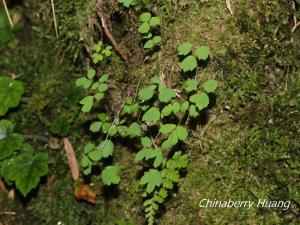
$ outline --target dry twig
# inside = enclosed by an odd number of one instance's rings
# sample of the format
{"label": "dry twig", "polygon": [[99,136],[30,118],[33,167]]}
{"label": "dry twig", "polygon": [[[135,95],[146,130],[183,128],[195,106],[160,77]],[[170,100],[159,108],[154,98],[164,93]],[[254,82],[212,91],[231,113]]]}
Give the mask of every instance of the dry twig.
{"label": "dry twig", "polygon": [[102,0],[98,0],[97,5],[97,13],[101,20],[102,26],[106,35],[119,55],[120,55],[123,60],[126,61],[128,60],[128,56],[127,55],[116,42],[113,35],[112,36],[112,31],[108,17],[105,12],[105,9],[104,4]]}
{"label": "dry twig", "polygon": [[6,13],[9,21],[9,23],[11,27],[12,29],[14,25],[9,12],[7,5],[5,0],[2,0],[4,7]]}
{"label": "dry twig", "polygon": [[55,10],[54,1],[55,0],[51,0],[52,11],[54,23],[54,26],[56,34],[56,38],[58,38],[58,32],[57,23]]}
{"label": "dry twig", "polygon": [[230,0],[225,0],[226,6],[232,16],[233,16],[233,9],[232,11]]}
{"label": "dry twig", "polygon": [[295,14],[296,10],[296,5],[295,1],[292,1],[293,16],[293,19],[294,25],[291,30],[291,31],[293,34],[300,25],[300,21],[297,21],[296,12]]}

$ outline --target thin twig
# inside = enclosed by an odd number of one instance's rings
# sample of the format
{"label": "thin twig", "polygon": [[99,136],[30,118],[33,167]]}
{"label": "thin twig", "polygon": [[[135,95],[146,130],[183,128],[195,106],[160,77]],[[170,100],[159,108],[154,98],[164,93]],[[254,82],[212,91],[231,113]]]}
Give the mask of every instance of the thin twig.
{"label": "thin twig", "polygon": [[26,139],[37,140],[39,141],[48,143],[49,142],[49,138],[37,135],[32,135],[26,134],[28,135],[24,135],[22,136]]}
{"label": "thin twig", "polygon": [[16,215],[16,212],[6,211],[0,213],[2,215],[11,215],[12,216]]}
{"label": "thin twig", "polygon": [[116,51],[121,57],[124,61],[128,61],[128,57],[126,53],[122,50],[115,40],[109,25],[109,20],[105,12],[105,9],[104,4],[102,0],[98,0],[97,5],[97,13],[101,20],[102,26],[106,35],[114,47]]}
{"label": "thin twig", "polygon": [[140,84],[140,80],[139,79],[136,89],[135,94],[133,100],[134,103],[137,96]]}
{"label": "thin twig", "polygon": [[293,34],[300,25],[300,21],[298,22],[297,23],[296,10],[296,5],[295,1],[292,1],[293,16],[293,19],[294,25],[291,30],[291,31]]}
{"label": "thin twig", "polygon": [[118,112],[113,121],[112,125],[110,127],[110,129],[109,129],[107,134],[105,140],[103,148],[105,147],[106,141],[107,141],[111,130],[115,124],[115,123],[117,119],[121,113],[126,103],[126,101],[127,97],[131,94],[130,93],[129,91],[128,94],[126,96],[124,101],[123,102],[123,103],[120,108]]}
{"label": "thin twig", "polygon": [[292,33],[294,33],[299,26],[300,26],[300,21],[296,23],[291,30]]}
{"label": "thin twig", "polygon": [[56,38],[58,38],[58,30],[56,16],[54,2],[54,0],[51,0],[52,11],[54,23],[54,26],[56,34]]}
{"label": "thin twig", "polygon": [[9,12],[7,5],[5,1],[6,0],[2,0],[4,7],[6,13],[9,21],[9,23],[11,27],[12,29],[14,25]]}

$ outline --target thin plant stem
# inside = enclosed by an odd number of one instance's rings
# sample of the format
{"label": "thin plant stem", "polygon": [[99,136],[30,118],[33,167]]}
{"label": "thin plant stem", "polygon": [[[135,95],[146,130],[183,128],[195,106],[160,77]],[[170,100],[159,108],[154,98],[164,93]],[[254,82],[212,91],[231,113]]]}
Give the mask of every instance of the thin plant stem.
{"label": "thin plant stem", "polygon": [[9,23],[11,27],[12,29],[14,25],[9,12],[7,5],[5,1],[6,0],[2,0],[4,7],[6,13],[9,21]]}
{"label": "thin plant stem", "polygon": [[54,23],[55,32],[56,34],[56,38],[58,38],[58,30],[56,16],[54,2],[54,0],[51,0],[52,11]]}

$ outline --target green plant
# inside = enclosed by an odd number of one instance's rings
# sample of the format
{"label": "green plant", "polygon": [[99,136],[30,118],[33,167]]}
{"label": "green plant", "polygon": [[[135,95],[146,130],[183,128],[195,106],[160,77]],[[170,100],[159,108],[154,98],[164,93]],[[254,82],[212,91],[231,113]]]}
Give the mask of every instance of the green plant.
{"label": "green plant", "polygon": [[134,223],[130,220],[126,220],[123,219],[119,220],[115,223],[118,225],[134,225]]}
{"label": "green plant", "polygon": [[[149,225],[154,223],[156,214],[159,209],[159,205],[163,204],[168,195],[180,178],[180,171],[186,168],[188,164],[187,156],[179,147],[187,140],[189,131],[188,126],[191,117],[195,118],[200,115],[201,111],[208,107],[210,100],[209,95],[215,91],[218,84],[216,80],[209,80],[200,85],[196,79],[190,79],[184,82],[183,86],[183,90],[179,92],[165,85],[157,76],[151,78],[151,84],[142,88],[138,91],[137,96],[127,96],[117,115],[111,116],[107,113],[103,112],[99,113],[96,121],[92,122],[90,126],[90,131],[98,134],[103,138],[98,146],[92,143],[86,143],[82,157],[81,165],[85,175],[91,175],[93,172],[93,167],[99,165],[100,160],[106,159],[113,156],[115,145],[111,139],[114,137],[129,139],[133,142],[139,142],[143,147],[136,153],[135,160],[146,162],[148,169],[141,178],[140,184],[146,187],[143,196],[146,199],[144,203],[146,218]],[[76,82],[77,86],[81,86],[88,90],[92,91],[100,92],[101,96],[99,100],[105,98],[105,92],[108,88],[106,84],[104,89],[99,90],[99,82],[107,82],[108,76],[102,76],[95,86],[96,70],[90,69],[86,77],[79,78]],[[119,171],[120,167],[113,165],[109,165],[102,169],[101,176],[102,180],[105,185],[117,184],[120,182]],[[150,23],[156,25],[160,23],[151,21],[151,14],[142,14],[141,19],[144,23],[139,30],[145,33],[149,32]],[[83,105],[82,112],[90,112],[95,94],[95,92],[79,102]],[[190,53],[192,48],[191,44],[182,45],[178,50],[180,54],[186,56]],[[203,50],[208,55],[206,47],[201,47],[196,51],[198,59],[204,59]]]}
{"label": "green plant", "polygon": [[[39,184],[41,177],[47,174],[48,170],[48,154],[44,153],[36,153],[30,145],[24,143],[22,135],[15,133],[13,123],[7,120],[0,120],[0,176],[3,177],[8,184],[15,184],[16,188],[21,192],[23,196],[27,196],[28,193]],[[18,106],[24,91],[22,82],[14,80],[9,77],[4,76],[0,78],[0,99],[1,103],[0,108],[0,116],[4,116],[10,108]]]}
{"label": "green plant", "polygon": [[[84,148],[84,150],[81,161],[81,165],[83,169],[83,173],[87,176],[91,174],[93,166],[99,164],[100,160],[103,160],[113,156],[114,148],[114,143],[110,140],[108,138],[120,133],[122,121],[117,120],[111,121],[111,117],[102,111],[97,117],[97,121],[91,123],[90,127],[90,131],[94,133],[99,133],[105,139],[97,147],[92,143],[87,143]],[[81,111],[85,113],[90,112],[94,104],[105,98],[105,93],[108,88],[107,81],[109,77],[106,73],[97,78],[96,70],[91,68],[88,71],[87,75],[76,80],[76,85],[90,91],[91,94],[85,97],[79,102],[82,106]],[[101,177],[102,180],[105,185],[117,184],[120,182],[119,171],[120,168],[117,166],[107,166],[102,170]],[[93,47],[95,52],[92,57],[95,64],[99,63],[104,59],[104,55],[106,57],[112,56],[111,47],[109,46],[101,50],[103,45],[102,42],[97,42],[99,43]]]}
{"label": "green plant", "polygon": [[94,100],[99,101],[104,98],[104,94],[107,89],[108,89],[108,85],[106,83],[107,79],[108,81],[108,76],[107,74],[103,74],[98,80],[99,81],[94,81],[94,79],[96,75],[96,71],[93,69],[89,69],[87,76],[83,77],[82,77],[76,80],[76,86],[83,87],[84,89],[88,89],[92,91],[94,95],[89,95],[83,98],[80,102],[81,106],[82,104],[82,108],[81,110],[86,113],[90,112],[93,106],[94,102]]}
{"label": "green plant", "polygon": [[0,79],[0,103],[1,101],[0,108],[0,116],[1,116],[5,115],[10,108],[16,107],[20,104],[21,97],[24,92],[23,83],[6,76],[1,76]]}
{"label": "green plant", "polygon": [[217,81],[213,80],[208,80],[202,85],[203,91],[200,91],[200,86],[197,80],[193,79],[187,80],[184,84],[184,91],[180,97],[177,96],[176,91],[162,83],[158,77],[153,77],[150,85],[143,88],[138,92],[138,103],[132,102],[129,106],[140,109],[141,117],[141,121],[135,121],[140,123],[140,127],[143,127],[141,138],[142,149],[137,152],[135,159],[138,161],[144,160],[154,167],[146,171],[142,177],[140,182],[146,189],[143,196],[147,198],[144,204],[146,216],[149,225],[154,223],[155,215],[159,209],[159,205],[163,203],[169,192],[179,180],[180,176],[180,170],[187,167],[187,155],[182,153],[176,146],[187,139],[189,133],[186,125],[190,117],[197,117],[200,111],[208,107],[209,102],[209,98],[208,94],[214,92],[217,86]]}
{"label": "green plant", "polygon": [[183,71],[183,72],[194,71],[197,67],[198,64],[196,59],[204,61],[207,60],[210,54],[210,50],[208,46],[201,46],[197,48],[194,54],[192,54],[192,44],[188,42],[183,42],[185,43],[180,44],[177,49],[179,57],[184,57],[184,58],[180,64],[180,66]]}
{"label": "green plant", "polygon": [[151,49],[156,46],[161,42],[161,36],[158,34],[156,33],[159,33],[160,23],[161,23],[160,18],[156,16],[152,16],[151,13],[147,12],[140,14],[140,20],[142,23],[138,29],[138,32],[142,34],[143,35],[143,39],[146,40],[143,46],[145,50],[146,49]]}
{"label": "green plant", "polygon": [[36,153],[30,145],[23,143],[22,136],[13,132],[13,125],[10,121],[6,120],[1,120],[0,123],[0,176],[5,178],[5,181],[9,184],[14,183],[19,191],[25,196],[34,188],[38,185],[40,181],[40,177],[46,175],[48,171],[48,154],[44,153]]}
{"label": "green plant", "polygon": [[131,6],[135,6],[137,4],[137,0],[118,0],[119,4],[120,2],[124,7],[129,8]]}
{"label": "green plant", "polygon": [[103,61],[105,59],[111,56],[112,54],[112,46],[108,45],[109,46],[104,46],[102,41],[99,41],[98,43],[93,46],[94,53],[92,55],[92,59],[94,64],[96,64]]}
{"label": "green plant", "polygon": [[0,9],[0,45],[8,42],[13,38],[13,34],[10,28],[9,22],[7,17],[4,11],[5,10]]}

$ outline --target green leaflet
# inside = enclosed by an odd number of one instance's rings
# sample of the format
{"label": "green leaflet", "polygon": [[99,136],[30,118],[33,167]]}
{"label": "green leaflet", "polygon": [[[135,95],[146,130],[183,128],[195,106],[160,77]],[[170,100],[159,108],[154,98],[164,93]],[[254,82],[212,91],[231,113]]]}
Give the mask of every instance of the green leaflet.
{"label": "green leaflet", "polygon": [[181,69],[185,72],[192,71],[196,69],[197,67],[197,61],[195,57],[191,55],[189,56],[187,56],[180,64]]}
{"label": "green leaflet", "polygon": [[18,106],[20,102],[21,98],[22,94],[23,96],[24,90],[23,83],[6,76],[0,76],[0,116],[2,116],[6,114],[9,108],[13,108]]}
{"label": "green leaflet", "polygon": [[127,130],[129,136],[132,137],[141,136],[142,131],[141,130],[140,125],[136,122],[133,123],[129,126],[128,131]]}
{"label": "green leaflet", "polygon": [[139,27],[138,32],[144,34],[149,32],[150,30],[150,24],[147,22],[145,22]]}
{"label": "green leaflet", "polygon": [[153,169],[148,170],[150,171],[146,171],[140,181],[140,184],[145,185],[145,184],[147,185],[146,188],[147,193],[150,193],[154,191],[155,187],[159,187],[161,185],[162,181],[161,173],[157,170]]}
{"label": "green leaflet", "polygon": [[80,103],[81,104],[83,105],[81,110],[86,113],[90,111],[93,105],[93,101],[94,97],[92,96],[87,96],[81,100]]}
{"label": "green leaflet", "polygon": [[151,27],[155,26],[160,25],[160,18],[158,17],[153,17],[151,18],[149,23]]}
{"label": "green leaflet", "polygon": [[139,91],[138,96],[139,100],[143,100],[145,101],[151,99],[153,97],[154,91],[156,87],[155,85],[151,85],[151,86],[146,87]]}
{"label": "green leaflet", "polygon": [[14,128],[13,125],[10,121],[6,120],[1,120],[0,123],[0,160],[4,159],[10,156],[15,150],[19,150],[21,148],[23,140],[22,136],[18,134],[12,132]]}
{"label": "green leaflet", "polygon": [[89,128],[91,132],[99,132],[101,129],[103,123],[98,121],[97,122],[93,122],[90,126],[90,128]]}
{"label": "green leaflet", "polygon": [[205,108],[209,105],[209,98],[207,94],[205,93],[198,93],[193,95],[192,95],[189,100],[193,103],[195,103],[195,104],[199,110],[201,110]]}
{"label": "green leaflet", "polygon": [[194,79],[189,79],[185,82],[184,87],[187,92],[192,92],[190,91],[196,90],[196,89],[198,85],[198,81]]}
{"label": "green leaflet", "polygon": [[129,8],[131,6],[137,5],[136,4],[136,0],[118,0],[119,3],[123,4],[124,7]]}
{"label": "green leaflet", "polygon": [[151,139],[147,137],[142,137],[141,140],[142,145],[145,147],[151,147],[152,145]]}
{"label": "green leaflet", "polygon": [[152,107],[148,110],[147,110],[143,116],[142,120],[146,122],[155,122],[159,120],[160,118],[160,112],[158,108],[156,107]]}
{"label": "green leaflet", "polygon": [[201,46],[196,50],[196,54],[195,52],[197,58],[200,60],[205,60],[209,57],[210,53],[210,50],[208,46]]}
{"label": "green leaflet", "polygon": [[174,124],[164,124],[166,125],[162,125],[159,130],[161,133],[165,134],[169,133],[175,129],[176,127],[176,125]]}
{"label": "green leaflet", "polygon": [[113,155],[114,149],[114,145],[112,141],[111,140],[107,140],[102,142],[95,148],[98,150],[102,152],[103,159],[104,158],[106,158]]}
{"label": "green leaflet", "polygon": [[211,93],[215,91],[218,85],[218,82],[215,80],[211,80],[213,79],[206,81],[203,85],[204,89],[207,93]]}
{"label": "green leaflet", "polygon": [[159,90],[159,100],[162,102],[166,103],[172,100],[176,95],[175,91],[174,90],[163,85],[160,85]]}
{"label": "green leaflet", "polygon": [[191,52],[192,48],[192,44],[188,42],[183,42],[185,43],[180,44],[177,49],[178,53],[178,55],[185,56]]}
{"label": "green leaflet", "polygon": [[104,184],[110,186],[112,184],[118,184],[120,181],[120,176],[118,175],[120,168],[117,166],[108,166],[102,171],[101,176],[101,178]]}
{"label": "green leaflet", "polygon": [[146,13],[142,13],[140,16],[140,21],[145,22],[146,22],[150,21],[151,17],[152,17],[150,13],[148,12],[144,12]]}
{"label": "green leaflet", "polygon": [[96,73],[97,72],[93,69],[89,69],[87,75],[88,79],[93,79],[95,77]]}

